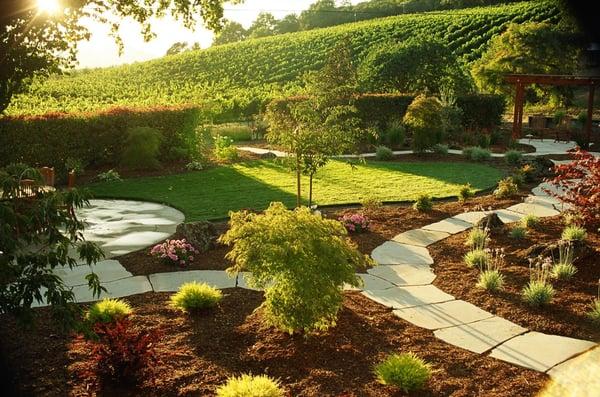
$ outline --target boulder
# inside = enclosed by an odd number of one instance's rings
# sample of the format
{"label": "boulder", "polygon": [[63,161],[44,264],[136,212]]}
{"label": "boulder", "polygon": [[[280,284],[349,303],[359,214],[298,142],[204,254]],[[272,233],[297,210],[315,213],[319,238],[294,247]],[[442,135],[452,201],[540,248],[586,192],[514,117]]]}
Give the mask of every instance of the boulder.
{"label": "boulder", "polygon": [[491,230],[501,228],[504,224],[497,214],[498,213],[490,213],[478,221],[475,226],[481,228],[488,228]]}
{"label": "boulder", "polygon": [[[533,259],[540,256],[544,258],[547,257],[554,258],[558,260],[559,256],[559,250],[560,242],[550,242],[548,243],[542,243],[534,244],[525,251],[525,255],[529,258]],[[573,257],[575,261],[581,259],[585,258],[591,255],[595,255],[594,249],[584,242],[576,241],[572,242],[573,250]]]}
{"label": "boulder", "polygon": [[276,154],[272,152],[268,151],[270,152],[263,153],[258,156],[262,159],[273,159],[277,158]]}
{"label": "boulder", "polygon": [[201,252],[206,252],[213,247],[218,235],[214,226],[212,223],[204,221],[197,221],[199,222],[183,223],[177,226],[176,233],[184,238],[192,245]]}

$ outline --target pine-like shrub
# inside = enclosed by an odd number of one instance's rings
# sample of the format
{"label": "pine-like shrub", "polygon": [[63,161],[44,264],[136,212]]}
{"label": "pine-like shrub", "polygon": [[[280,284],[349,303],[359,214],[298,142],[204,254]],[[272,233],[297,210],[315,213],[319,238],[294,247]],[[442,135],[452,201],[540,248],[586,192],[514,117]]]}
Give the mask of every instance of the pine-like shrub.
{"label": "pine-like shrub", "polygon": [[113,322],[123,318],[132,313],[132,308],[126,301],[119,299],[110,299],[106,298],[91,305],[86,314],[86,319],[92,323],[97,323],[101,322],[104,323]]}
{"label": "pine-like shrub", "polygon": [[170,299],[170,305],[175,308],[188,313],[212,307],[221,301],[223,295],[220,290],[205,283],[194,282],[185,283],[179,287],[178,292],[172,295]]}
{"label": "pine-like shrub", "polygon": [[255,376],[245,374],[238,377],[230,377],[225,384],[219,387],[216,392],[217,397],[283,397],[284,393],[280,386],[279,382],[265,375]]}
{"label": "pine-like shrub", "polygon": [[420,212],[426,212],[431,211],[433,207],[433,203],[431,198],[432,197],[426,194],[424,194],[419,196],[413,205],[414,209]]}
{"label": "pine-like shrub", "polygon": [[431,366],[423,360],[412,353],[404,353],[400,354],[391,354],[383,361],[375,366],[374,371],[380,383],[397,387],[406,393],[418,390],[424,388],[431,376]]}

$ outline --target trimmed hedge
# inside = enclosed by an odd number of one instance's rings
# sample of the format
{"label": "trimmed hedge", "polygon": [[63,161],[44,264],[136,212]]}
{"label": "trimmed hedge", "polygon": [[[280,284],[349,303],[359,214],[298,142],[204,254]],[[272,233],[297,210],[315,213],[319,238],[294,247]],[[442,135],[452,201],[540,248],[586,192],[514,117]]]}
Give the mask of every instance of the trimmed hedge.
{"label": "trimmed hedge", "polygon": [[15,162],[22,162],[35,166],[53,166],[60,172],[64,172],[66,159],[71,158],[79,160],[85,165],[97,166],[102,165],[114,165],[119,163],[128,129],[135,127],[150,127],[160,131],[162,138],[158,159],[166,162],[188,158],[193,154],[196,141],[195,130],[201,114],[199,109],[190,107],[167,108],[160,107],[143,109],[115,108],[105,112],[89,113],[82,113],[74,115],[62,114],[50,114],[39,116],[5,117],[0,119],[0,166]]}
{"label": "trimmed hedge", "polygon": [[477,131],[484,130],[491,130],[501,124],[502,118],[506,108],[506,101],[502,96],[489,94],[471,94],[467,95],[457,96],[456,105],[463,111],[462,120],[463,126],[469,130],[473,130]]}

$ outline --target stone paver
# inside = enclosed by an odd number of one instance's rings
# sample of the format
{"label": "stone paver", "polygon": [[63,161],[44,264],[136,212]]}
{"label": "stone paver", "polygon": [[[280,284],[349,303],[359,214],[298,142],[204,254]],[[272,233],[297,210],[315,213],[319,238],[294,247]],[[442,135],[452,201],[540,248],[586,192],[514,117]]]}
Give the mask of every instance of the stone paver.
{"label": "stone paver", "polygon": [[383,265],[405,264],[426,265],[433,264],[433,260],[430,255],[428,250],[423,247],[419,247],[411,245],[388,241],[377,247],[372,252],[371,256],[378,264]]}
{"label": "stone paver", "polygon": [[490,318],[471,323],[447,328],[439,329],[434,332],[435,336],[448,343],[476,353],[482,353],[491,349],[503,342],[513,337],[528,332],[526,329],[502,318],[494,316]]}
{"label": "stone paver", "polygon": [[521,220],[525,215],[525,214],[520,213],[504,209],[500,209],[502,210],[496,210],[494,211],[498,216],[501,221],[505,224],[517,222]]}
{"label": "stone paver", "polygon": [[392,240],[399,243],[413,245],[423,247],[430,245],[446,238],[450,236],[450,233],[421,229],[414,229],[401,233],[395,236]]}
{"label": "stone paver", "polygon": [[530,145],[535,147],[536,151],[533,153],[527,153],[528,156],[535,156],[551,154],[564,154],[569,150],[574,148],[578,145],[576,143],[571,141],[567,142],[556,142],[552,139],[532,139],[522,138],[524,139],[519,139],[519,143]]}
{"label": "stone paver", "polygon": [[546,205],[537,204],[533,203],[520,203],[507,208],[507,210],[519,213],[526,215],[534,215],[540,217],[546,217],[559,215],[559,212],[555,209]]}
{"label": "stone paver", "polygon": [[592,397],[591,391],[600,391],[600,361],[600,347],[596,347],[580,355],[554,367],[547,372],[554,381],[549,389],[553,392],[548,394],[548,396],[573,396]]}
{"label": "stone paver", "polygon": [[459,219],[453,218],[448,218],[443,220],[423,227],[422,229],[429,230],[444,232],[451,234],[455,234],[461,232],[470,228],[473,226],[472,224]]}
{"label": "stone paver", "polygon": [[67,286],[89,285],[85,277],[92,272],[96,273],[100,279],[101,283],[108,282],[133,276],[116,260],[105,260],[99,262],[92,266],[82,265],[71,268],[58,268],[54,270],[54,273],[60,277]]}
{"label": "stone paver", "polygon": [[385,306],[398,309],[431,304],[431,303],[444,302],[454,299],[454,297],[431,285],[419,286],[398,287],[382,290],[364,290],[362,294],[368,297],[368,298]]}
{"label": "stone paver", "polygon": [[[107,289],[107,292],[102,292],[100,299],[109,298],[119,298],[153,291],[151,284],[146,276],[135,276],[101,284]],[[82,286],[73,287],[73,292],[75,296],[75,301],[81,303],[95,301],[99,299],[93,296],[92,292],[86,284]]]}
{"label": "stone paver", "polygon": [[399,265],[377,266],[368,270],[368,273],[399,286],[424,285],[431,284],[434,280],[436,276],[435,275],[429,266],[421,265],[415,265],[403,264]]}
{"label": "stone paver", "polygon": [[390,282],[383,279],[370,274],[357,274],[358,277],[362,279],[363,283],[362,289],[367,290],[383,290],[395,287],[395,285]]}
{"label": "stone paver", "polygon": [[558,364],[595,346],[596,344],[592,342],[577,339],[554,335],[550,335],[537,332],[529,332],[511,339],[492,350],[490,356],[505,361],[524,367],[533,369],[542,372],[546,371]]}
{"label": "stone paver", "polygon": [[475,225],[476,224],[487,215],[491,212],[483,211],[470,211],[472,212],[467,212],[454,216],[453,218]]}
{"label": "stone paver", "polygon": [[488,313],[469,303],[461,300],[455,300],[447,302],[420,306],[397,310],[393,310],[395,315],[411,323],[420,327],[432,330],[470,323],[492,317],[492,314]]}
{"label": "stone paver", "polygon": [[182,284],[194,281],[201,283],[206,283],[217,288],[234,288],[236,285],[236,280],[235,276],[229,277],[225,271],[205,270],[195,270],[191,271],[187,271],[151,274],[149,277],[151,284],[156,292],[170,292],[177,291]]}

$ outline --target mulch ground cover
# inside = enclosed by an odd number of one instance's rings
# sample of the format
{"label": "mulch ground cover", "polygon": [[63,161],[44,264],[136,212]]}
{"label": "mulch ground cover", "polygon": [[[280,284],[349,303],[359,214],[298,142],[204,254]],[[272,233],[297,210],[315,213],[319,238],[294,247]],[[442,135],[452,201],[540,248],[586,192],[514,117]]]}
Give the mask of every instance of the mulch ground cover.
{"label": "mulch ground cover", "polygon": [[218,307],[205,313],[189,316],[167,307],[168,294],[150,293],[127,298],[135,310],[131,319],[135,327],[159,328],[163,335],[157,347],[162,362],[154,367],[155,382],[146,382],[137,388],[120,388],[98,379],[87,370],[94,369],[89,347],[84,341],[63,333],[51,322],[48,309],[40,309],[41,318],[35,329],[24,331],[16,327],[12,319],[4,315],[0,327],[1,353],[13,375],[12,383],[4,386],[4,395],[13,395],[74,396],[102,395],[107,396],[211,396],[219,385],[229,376],[244,373],[267,374],[280,380],[289,396],[402,396],[406,394],[376,382],[372,367],[390,352],[413,352],[432,364],[434,372],[425,390],[410,395],[417,396],[534,396],[548,380],[546,375],[453,347],[435,338],[431,332],[411,325],[394,316],[391,311],[354,292],[346,293],[337,326],[318,336],[287,335],[263,324],[260,306],[263,298],[261,293],[230,288]]}
{"label": "mulch ground cover", "polygon": [[525,239],[514,239],[507,234],[512,226],[505,226],[497,230],[491,229],[490,248],[505,248],[506,266],[501,270],[505,277],[504,290],[496,293],[491,293],[476,287],[480,270],[476,268],[470,268],[465,265],[463,257],[469,249],[464,243],[468,232],[459,233],[428,247],[434,261],[434,271],[437,276],[433,284],[459,299],[468,301],[492,313],[535,331],[591,340],[600,342],[600,328],[589,320],[586,315],[594,298],[597,297],[600,274],[600,233],[588,231],[587,243],[592,250],[574,262],[578,270],[571,280],[565,281],[550,280],[557,293],[548,307],[533,308],[523,301],[521,295],[522,288],[526,285],[530,277],[529,263],[527,255],[528,248],[535,244],[557,242],[560,238],[564,225],[559,216],[542,219],[538,227],[529,231]]}

